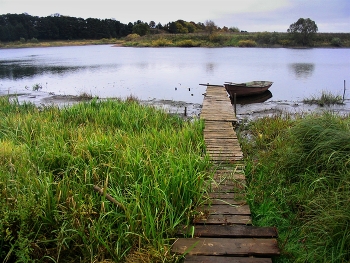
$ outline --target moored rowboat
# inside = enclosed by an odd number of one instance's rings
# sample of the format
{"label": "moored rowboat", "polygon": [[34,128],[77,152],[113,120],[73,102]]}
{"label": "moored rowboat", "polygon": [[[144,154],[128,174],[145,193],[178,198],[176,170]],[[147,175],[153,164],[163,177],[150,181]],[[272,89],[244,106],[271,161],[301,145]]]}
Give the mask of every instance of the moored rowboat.
{"label": "moored rowboat", "polygon": [[236,97],[240,97],[256,95],[263,93],[269,89],[273,83],[274,82],[268,81],[250,81],[252,82],[241,83],[237,83],[227,82],[226,81],[224,85],[227,92],[230,96],[232,99],[234,96],[236,93]]}

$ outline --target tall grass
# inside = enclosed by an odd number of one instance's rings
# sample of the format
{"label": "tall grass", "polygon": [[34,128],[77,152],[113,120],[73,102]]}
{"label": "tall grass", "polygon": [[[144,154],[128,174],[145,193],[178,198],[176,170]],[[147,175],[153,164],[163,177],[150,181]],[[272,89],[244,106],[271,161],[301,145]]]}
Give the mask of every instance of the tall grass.
{"label": "tall grass", "polygon": [[282,252],[282,256],[276,262],[348,262],[350,258],[350,158],[350,116],[344,117],[325,112],[319,115],[312,114],[292,118],[288,115],[283,115],[260,119],[249,124],[249,137],[243,135],[243,129],[239,132],[244,152],[247,157],[247,177],[249,181],[249,200],[252,210],[254,223],[258,225],[275,225],[279,231],[279,241]]}
{"label": "tall grass", "polygon": [[320,96],[319,97],[313,96],[311,98],[307,98],[303,100],[304,103],[309,104],[315,104],[323,107],[323,106],[327,105],[327,106],[339,104],[340,105],[344,104],[344,102],[342,96],[338,95],[335,95],[330,92],[324,91],[322,91]]}
{"label": "tall grass", "polygon": [[[202,135],[203,122],[196,120],[190,122],[156,109],[139,105],[136,100],[120,101],[92,101],[61,109],[50,107],[39,109],[31,104],[20,105],[6,97],[0,97],[0,104],[0,227],[0,258],[5,262],[32,262],[36,261],[51,262],[99,262],[105,260],[112,260],[116,262],[166,262],[174,259],[169,253],[169,244],[173,243],[172,237],[177,226],[188,223],[191,216],[191,210],[200,200],[203,181],[209,167],[209,162],[205,155],[204,143]],[[101,195],[93,190],[94,185],[100,186],[105,194]],[[113,196],[119,206],[106,199],[106,194]]]}

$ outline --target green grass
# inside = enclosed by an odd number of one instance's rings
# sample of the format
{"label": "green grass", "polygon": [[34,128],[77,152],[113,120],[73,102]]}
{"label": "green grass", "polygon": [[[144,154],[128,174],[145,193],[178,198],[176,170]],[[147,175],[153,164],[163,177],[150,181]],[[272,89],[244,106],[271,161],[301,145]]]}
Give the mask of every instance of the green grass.
{"label": "green grass", "polygon": [[287,114],[259,119],[240,128],[239,134],[247,164],[248,194],[248,200],[251,206],[254,224],[262,226],[277,226],[279,234],[279,244],[282,254],[275,262],[349,262],[350,258],[350,157],[350,116],[342,117],[326,112],[318,115],[314,114],[293,117]]}
{"label": "green grass", "polygon": [[[161,46],[170,47],[186,47],[190,46],[211,47],[293,47],[294,45],[290,35],[282,32],[236,32],[232,33],[228,32],[217,31],[210,34],[207,32],[200,32],[184,34],[151,34],[140,37],[133,34],[119,40],[120,45],[134,47],[157,47]],[[336,46],[343,47],[350,47],[350,34],[346,33],[335,33],[331,34],[325,33],[318,33],[313,43],[313,47],[332,47]],[[185,45],[185,43],[190,43],[190,45]]]}
{"label": "green grass", "polygon": [[307,98],[303,100],[304,103],[309,104],[314,104],[318,105],[322,107],[326,105],[328,106],[337,104],[340,105],[344,104],[342,96],[338,95],[335,95],[330,92],[324,91],[323,90],[321,94],[319,97],[313,96],[311,98]]}
{"label": "green grass", "polygon": [[[85,102],[61,109],[54,107],[37,108],[31,104],[20,105],[16,100],[11,101],[10,97],[0,97],[0,214],[0,259],[5,262],[97,262],[112,260],[118,262],[169,262],[177,259],[168,252],[177,226],[189,223],[192,216],[192,208],[200,202],[202,195],[201,188],[210,165],[206,157],[202,132],[204,123],[198,120],[186,121],[151,107],[140,106],[136,100],[121,101],[115,100]],[[105,194],[111,195],[120,205],[116,205],[92,189],[94,185],[101,187]]]}
{"label": "green grass", "polygon": [[[98,40],[73,40],[51,41],[25,40],[13,42],[0,42],[0,48],[15,48],[38,47],[66,46],[71,45],[89,45],[112,44],[131,47],[190,47],[194,46],[199,47],[237,47],[241,46],[272,47],[295,47],[294,41],[288,33],[284,32],[226,32],[222,30],[220,31],[215,31],[210,34],[204,31],[199,31],[194,33],[180,34],[161,33],[159,34],[148,34],[144,36],[140,36],[136,34],[130,34],[123,38],[118,39],[112,38],[109,39],[105,38]],[[350,33],[317,33],[312,42],[312,47],[350,47]]]}

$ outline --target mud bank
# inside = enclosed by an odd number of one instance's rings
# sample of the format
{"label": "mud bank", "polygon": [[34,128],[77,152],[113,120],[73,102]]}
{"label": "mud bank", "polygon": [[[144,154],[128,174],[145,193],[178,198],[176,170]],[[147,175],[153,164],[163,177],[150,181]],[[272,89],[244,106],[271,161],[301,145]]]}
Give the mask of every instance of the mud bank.
{"label": "mud bank", "polygon": [[[284,113],[295,114],[309,113],[314,112],[331,111],[340,114],[350,114],[350,100],[345,100],[343,105],[335,105],[322,107],[315,105],[309,105],[302,102],[294,101],[277,101],[269,100],[264,102],[247,104],[236,104],[236,114],[239,122],[244,121],[248,121],[267,116]],[[12,95],[17,98],[20,103],[29,102],[33,103],[38,106],[46,106],[55,105],[61,107],[72,105],[72,104],[90,100],[90,98],[68,95],[59,95],[49,94],[40,91],[27,93]],[[201,112],[202,104],[190,103],[180,101],[164,100],[154,100],[140,101],[141,104],[153,106],[160,108],[171,114],[175,114],[187,118],[199,117]]]}

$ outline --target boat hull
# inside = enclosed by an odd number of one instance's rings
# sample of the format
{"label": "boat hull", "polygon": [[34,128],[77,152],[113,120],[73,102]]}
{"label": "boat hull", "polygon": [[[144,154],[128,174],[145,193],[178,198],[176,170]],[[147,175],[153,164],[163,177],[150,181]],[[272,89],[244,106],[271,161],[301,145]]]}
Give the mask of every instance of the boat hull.
{"label": "boat hull", "polygon": [[224,85],[227,92],[230,96],[232,99],[234,96],[236,93],[236,97],[240,97],[258,95],[263,93],[269,89],[273,83],[274,82],[266,81],[251,81],[253,82],[241,83],[225,83]]}

